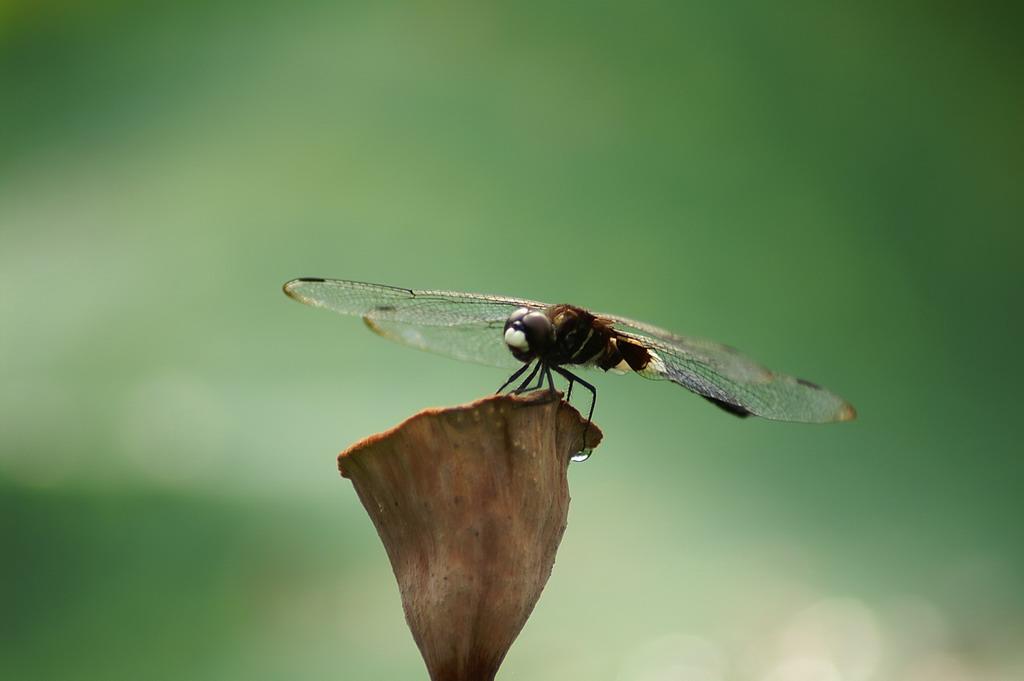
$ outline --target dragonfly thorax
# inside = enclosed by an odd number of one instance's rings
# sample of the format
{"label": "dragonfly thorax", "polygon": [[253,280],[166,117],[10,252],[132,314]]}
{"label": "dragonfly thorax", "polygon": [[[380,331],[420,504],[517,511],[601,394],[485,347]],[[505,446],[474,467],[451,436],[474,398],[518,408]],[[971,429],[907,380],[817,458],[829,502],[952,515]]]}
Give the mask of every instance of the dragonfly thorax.
{"label": "dragonfly thorax", "polygon": [[516,310],[508,319],[505,326],[504,341],[516,359],[527,363],[537,359],[550,366],[571,365],[588,365],[607,370],[620,364],[623,360],[613,339],[614,333],[609,324],[603,323],[592,314],[581,308],[564,304],[560,304],[541,309],[523,307]]}

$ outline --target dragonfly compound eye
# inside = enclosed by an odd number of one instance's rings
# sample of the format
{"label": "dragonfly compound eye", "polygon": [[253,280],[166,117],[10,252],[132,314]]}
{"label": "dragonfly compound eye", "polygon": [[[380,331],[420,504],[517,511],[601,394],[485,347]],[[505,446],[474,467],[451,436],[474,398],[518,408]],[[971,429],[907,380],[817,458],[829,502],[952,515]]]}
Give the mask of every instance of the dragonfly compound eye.
{"label": "dragonfly compound eye", "polygon": [[526,308],[520,308],[509,317],[505,325],[504,336],[505,343],[512,349],[521,353],[536,352],[545,348],[550,344],[552,333],[550,321],[543,312]]}
{"label": "dragonfly compound eye", "polygon": [[510,348],[524,352],[529,352],[529,345],[524,328],[523,319],[530,311],[526,308],[520,308],[510,315],[506,322],[504,332],[504,338],[505,342]]}

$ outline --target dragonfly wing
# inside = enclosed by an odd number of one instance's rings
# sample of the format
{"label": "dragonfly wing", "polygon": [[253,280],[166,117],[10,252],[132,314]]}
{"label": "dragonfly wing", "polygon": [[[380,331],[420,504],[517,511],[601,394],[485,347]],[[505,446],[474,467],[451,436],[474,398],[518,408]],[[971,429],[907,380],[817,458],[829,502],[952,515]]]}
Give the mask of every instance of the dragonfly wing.
{"label": "dragonfly wing", "polygon": [[377,318],[371,315],[364,317],[365,324],[375,333],[398,342],[435,353],[484,365],[513,369],[521,367],[522,363],[514,358],[503,339],[503,328],[506,317],[487,323],[471,323],[442,326],[404,323],[385,318]]}
{"label": "dragonfly wing", "polygon": [[415,290],[353,281],[318,279],[297,279],[284,284],[284,290],[287,295],[303,303],[333,310],[340,313],[361,316],[387,316],[394,320],[415,324],[442,325],[480,321],[504,320],[518,307],[545,308],[543,303],[524,299],[440,290]]}
{"label": "dragonfly wing", "polygon": [[300,302],[346,314],[361,316],[371,330],[385,337],[408,345],[451,357],[493,366],[516,368],[522,365],[510,353],[503,339],[503,327],[509,315],[520,307],[543,309],[545,304],[524,299],[440,290],[419,290],[340,280],[298,279],[285,284],[285,293]]}
{"label": "dragonfly wing", "polygon": [[638,373],[647,378],[669,380],[705,397],[741,407],[755,415],[774,420],[813,423],[824,423],[852,420],[856,415],[854,408],[841,397],[809,381],[770,371],[755,360],[728,346],[705,340],[671,333],[657,327],[614,316],[607,316],[626,338],[632,339],[653,353],[656,359]]}

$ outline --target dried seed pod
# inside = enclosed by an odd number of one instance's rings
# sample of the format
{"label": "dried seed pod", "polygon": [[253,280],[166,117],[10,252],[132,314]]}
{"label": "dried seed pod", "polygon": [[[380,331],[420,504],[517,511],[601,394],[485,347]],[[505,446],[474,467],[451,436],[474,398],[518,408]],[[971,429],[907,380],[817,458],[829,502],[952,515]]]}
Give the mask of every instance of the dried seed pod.
{"label": "dried seed pod", "polygon": [[[585,421],[575,409],[543,392],[527,396],[493,396],[459,408],[425,410],[391,430],[365,439],[339,455],[339,469],[353,484],[384,544],[399,585],[406,618],[433,681],[490,681],[532,610],[549,577],[566,523],[569,499],[566,471],[571,457],[581,449]],[[590,449],[600,442],[601,432],[590,424],[585,443]]]}

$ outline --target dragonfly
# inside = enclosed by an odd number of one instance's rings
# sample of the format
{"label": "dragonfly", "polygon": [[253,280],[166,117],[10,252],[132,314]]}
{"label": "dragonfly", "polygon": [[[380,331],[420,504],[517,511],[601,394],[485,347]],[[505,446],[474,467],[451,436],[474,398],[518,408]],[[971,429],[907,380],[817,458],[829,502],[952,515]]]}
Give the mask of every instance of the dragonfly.
{"label": "dragonfly", "polygon": [[525,379],[511,391],[518,394],[545,388],[555,393],[552,372],[568,380],[567,399],[577,383],[592,394],[588,424],[596,402],[596,388],[566,367],[596,369],[618,374],[634,373],[648,379],[672,381],[734,415],[804,423],[848,422],[856,417],[856,410],[840,396],[810,381],[771,371],[753,359],[728,346],[667,331],[656,326],[615,315],[598,313],[570,304],[553,305],[521,298],[441,290],[417,290],[363,282],[303,277],[285,283],[284,293],[302,303],[360,317],[372,331],[391,340],[457,359],[515,370],[499,390],[499,394],[525,374]]}

